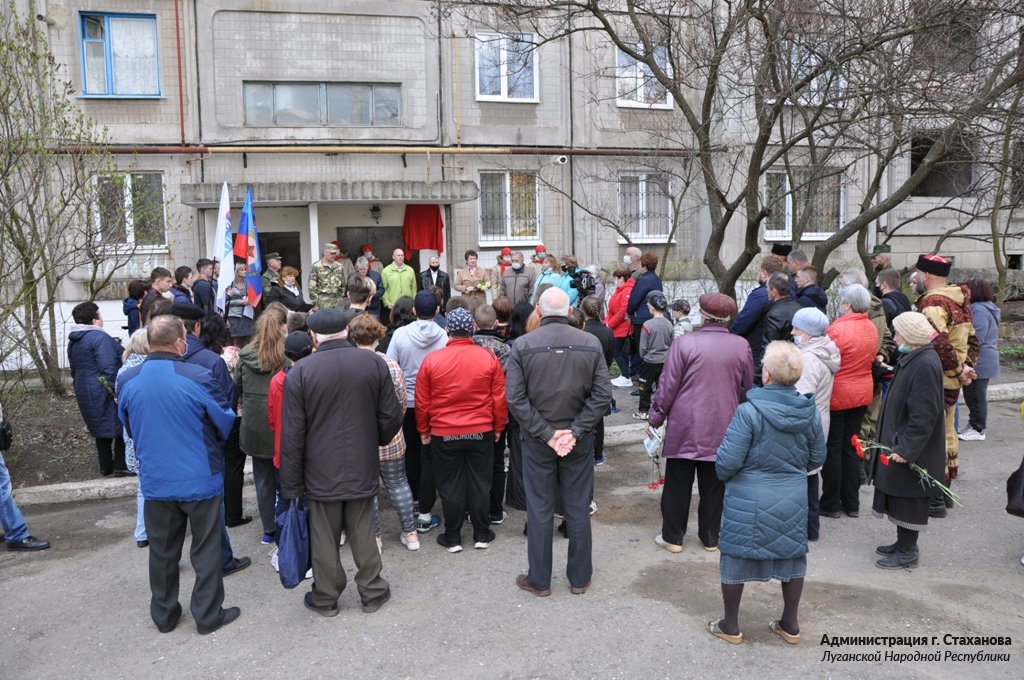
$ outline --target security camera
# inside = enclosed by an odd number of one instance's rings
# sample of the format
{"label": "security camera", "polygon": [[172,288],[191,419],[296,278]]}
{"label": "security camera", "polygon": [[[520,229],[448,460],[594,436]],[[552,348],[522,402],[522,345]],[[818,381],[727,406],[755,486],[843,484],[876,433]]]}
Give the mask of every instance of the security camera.
{"label": "security camera", "polygon": [[37,20],[45,23],[48,27],[53,27],[56,25],[56,21],[49,17],[45,15],[41,14],[37,14],[36,17]]}
{"label": "security camera", "polygon": [[564,155],[563,155],[556,157],[556,162],[561,165],[565,165],[568,161],[568,157]]}

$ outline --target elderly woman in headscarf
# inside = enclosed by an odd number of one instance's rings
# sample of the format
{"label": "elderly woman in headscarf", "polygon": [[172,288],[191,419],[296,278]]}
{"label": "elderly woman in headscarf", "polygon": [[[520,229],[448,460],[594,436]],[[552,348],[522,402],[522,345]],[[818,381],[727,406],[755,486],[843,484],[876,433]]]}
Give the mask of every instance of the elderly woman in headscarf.
{"label": "elderly woman in headscarf", "polygon": [[784,607],[781,619],[770,622],[769,628],[791,645],[799,642],[798,608],[806,570],[807,537],[806,526],[806,474],[822,464],[826,455],[825,439],[814,400],[793,388],[803,371],[803,359],[795,344],[776,340],[767,346],[762,363],[762,387],[749,390],[746,402],[738,406],[717,453],[715,471],[726,487],[719,544],[721,589],[724,603],[724,618],[707,623],[708,632],[735,645],[743,641],[737,616],[745,582],[781,580]]}
{"label": "elderly woman in headscarf", "polygon": [[[815,307],[804,307],[793,316],[791,334],[795,345],[800,348],[804,364],[803,373],[794,386],[800,394],[812,394],[820,417],[824,436],[827,441],[830,424],[830,405],[835,376],[841,366],[839,349],[826,333],[829,324],[828,317]],[[818,541],[820,526],[819,507],[819,479],[820,467],[808,473],[807,479],[808,501],[808,521],[807,525],[808,541]]]}
{"label": "elderly woman in headscarf", "polygon": [[872,469],[875,487],[873,514],[879,517],[887,515],[897,528],[897,539],[894,544],[879,546],[875,551],[882,557],[875,565],[883,569],[916,568],[919,555],[917,543],[919,532],[926,529],[929,516],[929,502],[933,491],[908,464],[915,463],[936,479],[942,479],[945,473],[946,456],[944,422],[945,409],[942,383],[943,373],[940,359],[930,343],[935,331],[924,315],[917,312],[906,312],[894,318],[893,327],[900,357],[896,363],[893,379],[883,405],[879,423],[879,443],[892,448],[892,453],[881,452],[875,456]]}

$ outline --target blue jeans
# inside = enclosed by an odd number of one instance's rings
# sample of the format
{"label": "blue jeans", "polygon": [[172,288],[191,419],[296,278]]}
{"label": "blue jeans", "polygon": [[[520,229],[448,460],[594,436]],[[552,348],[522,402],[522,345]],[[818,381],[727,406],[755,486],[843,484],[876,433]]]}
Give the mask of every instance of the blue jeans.
{"label": "blue jeans", "polygon": [[0,452],[0,521],[5,533],[5,541],[10,542],[16,542],[25,539],[28,535],[27,527],[22,514],[12,496],[12,486],[8,469],[4,460],[2,452]]}

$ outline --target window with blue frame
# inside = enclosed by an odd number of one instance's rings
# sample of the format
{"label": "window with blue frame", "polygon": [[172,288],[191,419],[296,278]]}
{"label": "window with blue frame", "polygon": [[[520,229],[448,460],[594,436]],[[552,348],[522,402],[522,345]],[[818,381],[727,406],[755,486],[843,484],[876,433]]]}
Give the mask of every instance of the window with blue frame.
{"label": "window with blue frame", "polygon": [[81,13],[83,81],[82,96],[109,97],[160,97],[159,63],[156,15]]}

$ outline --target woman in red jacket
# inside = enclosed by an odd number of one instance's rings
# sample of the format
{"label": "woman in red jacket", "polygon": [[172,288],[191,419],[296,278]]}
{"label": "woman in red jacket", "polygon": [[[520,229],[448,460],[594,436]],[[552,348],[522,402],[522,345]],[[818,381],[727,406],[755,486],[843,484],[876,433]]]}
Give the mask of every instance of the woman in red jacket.
{"label": "woman in red jacket", "polygon": [[633,387],[632,377],[629,373],[629,352],[624,350],[632,331],[632,325],[627,312],[627,303],[635,283],[631,277],[628,269],[620,268],[613,273],[615,284],[614,291],[608,303],[608,312],[603,322],[612,330],[613,336],[612,351],[613,357],[619,369],[620,376],[610,381],[614,387]]}
{"label": "woman in red jacket", "polygon": [[820,515],[838,519],[844,511],[848,517],[857,517],[859,512],[860,463],[851,441],[852,436],[859,433],[862,419],[873,398],[872,366],[875,361],[879,343],[878,332],[866,314],[871,302],[870,293],[858,283],[844,286],[840,294],[840,316],[828,327],[827,334],[840,350],[840,368],[835,377],[830,404],[831,423],[827,441],[827,458],[822,470],[822,494],[820,502]]}

